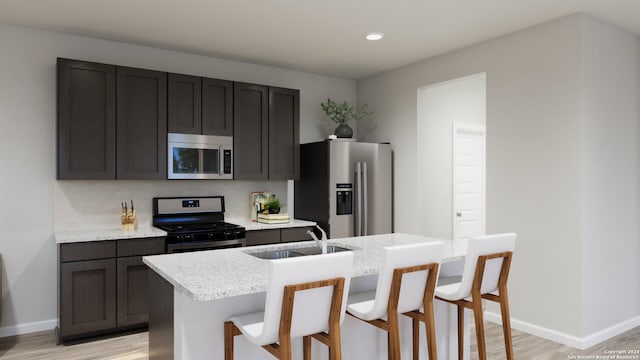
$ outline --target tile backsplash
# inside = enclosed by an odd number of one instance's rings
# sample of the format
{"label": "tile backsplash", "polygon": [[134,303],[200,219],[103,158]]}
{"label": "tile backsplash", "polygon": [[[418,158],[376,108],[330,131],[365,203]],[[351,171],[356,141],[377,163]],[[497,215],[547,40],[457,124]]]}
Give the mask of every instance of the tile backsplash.
{"label": "tile backsplash", "polygon": [[287,181],[256,181],[224,180],[220,181],[192,180],[153,181],[149,180],[60,180],[54,182],[54,211],[55,231],[87,230],[96,229],[112,229],[120,227],[120,220],[121,202],[133,200],[135,205],[139,226],[151,226],[152,214],[152,198],[160,196],[208,196],[221,195],[225,197],[226,218],[249,218],[249,201],[250,193],[254,191],[268,191],[278,195],[286,212],[288,190]]}

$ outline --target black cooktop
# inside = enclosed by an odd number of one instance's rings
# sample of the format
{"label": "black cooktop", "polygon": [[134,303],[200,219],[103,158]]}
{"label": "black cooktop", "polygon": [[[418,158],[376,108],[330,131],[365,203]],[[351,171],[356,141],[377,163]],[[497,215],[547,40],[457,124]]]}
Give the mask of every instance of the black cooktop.
{"label": "black cooktop", "polygon": [[215,222],[211,223],[200,223],[182,224],[160,225],[154,225],[161,229],[170,233],[191,232],[208,232],[223,231],[227,230],[240,228],[240,226],[234,224],[223,222]]}

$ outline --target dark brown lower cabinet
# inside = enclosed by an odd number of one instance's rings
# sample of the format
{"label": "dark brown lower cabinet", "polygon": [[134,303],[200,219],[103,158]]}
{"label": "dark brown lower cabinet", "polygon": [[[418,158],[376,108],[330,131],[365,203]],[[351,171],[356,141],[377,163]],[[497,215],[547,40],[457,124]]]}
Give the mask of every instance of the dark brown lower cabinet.
{"label": "dark brown lower cabinet", "polygon": [[149,306],[149,270],[142,260],[143,256],[165,253],[165,238],[141,238],[110,241],[81,242],[60,245],[59,254],[60,288],[59,293],[60,325],[58,333],[60,342],[102,334],[116,332],[146,326],[148,322]]}
{"label": "dark brown lower cabinet", "polygon": [[300,241],[307,241],[312,239],[306,232],[307,230],[311,230],[311,227],[297,227],[295,228],[272,229],[264,230],[254,230],[246,232],[246,245],[249,246],[262,245]]}
{"label": "dark brown lower cabinet", "polygon": [[74,335],[96,332],[116,327],[116,300],[114,295],[116,290],[116,259],[107,259],[71,262],[60,264],[60,296],[61,300],[60,309],[60,333],[63,338]]}
{"label": "dark brown lower cabinet", "polygon": [[139,325],[143,325],[148,322],[149,301],[148,303],[149,287],[148,279],[149,273],[149,269],[143,262],[141,256],[117,258],[117,327]]}

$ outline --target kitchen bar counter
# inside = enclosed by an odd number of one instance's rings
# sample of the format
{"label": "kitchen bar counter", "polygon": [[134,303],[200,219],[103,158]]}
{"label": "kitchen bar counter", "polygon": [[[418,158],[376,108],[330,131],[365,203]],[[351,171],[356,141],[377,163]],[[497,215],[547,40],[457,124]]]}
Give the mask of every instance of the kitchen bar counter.
{"label": "kitchen bar counter", "polygon": [[[315,246],[313,240],[291,244],[280,244],[197,252],[149,256],[143,258],[144,263],[172,285],[175,290],[197,301],[206,301],[262,292],[266,290],[267,270],[267,260],[257,258],[248,254],[268,250],[290,249]],[[382,261],[382,251],[385,246],[391,246],[438,240],[438,239],[406,234],[390,234],[329,240],[328,244],[354,249],[354,259],[353,278],[377,274]],[[444,241],[447,246],[443,263],[461,260],[466,252],[466,241],[455,247],[451,241]]]}
{"label": "kitchen bar counter", "polygon": [[[181,360],[224,359],[223,324],[230,316],[264,310],[268,260],[252,257],[248,252],[315,246],[314,242],[303,242],[165,255],[146,256],[142,259],[152,270],[149,280],[150,299],[149,328],[149,360],[172,359]],[[354,265],[349,293],[355,293],[375,290],[378,270],[382,261],[382,248],[389,246],[440,240],[432,238],[405,234],[386,234],[380,235],[329,240],[329,244],[343,246],[354,250]],[[387,359],[387,340],[384,333],[365,323],[347,316],[342,325],[342,354],[344,359]],[[435,304],[436,337],[439,359],[455,359],[457,346],[456,319],[456,307],[437,300]],[[460,275],[468,243],[443,240],[446,248],[440,272],[441,277]],[[238,336],[235,347],[235,359],[265,360],[273,358],[263,349]],[[411,358],[411,322],[409,318],[400,317],[402,358]],[[314,343],[312,347],[312,359],[322,359],[328,356],[326,347]],[[296,359],[302,354],[302,339],[294,339],[292,350]],[[425,337],[421,334],[420,359],[426,359]],[[468,340],[468,321],[465,321],[464,331]],[[469,341],[465,341],[466,353],[469,353]]]}

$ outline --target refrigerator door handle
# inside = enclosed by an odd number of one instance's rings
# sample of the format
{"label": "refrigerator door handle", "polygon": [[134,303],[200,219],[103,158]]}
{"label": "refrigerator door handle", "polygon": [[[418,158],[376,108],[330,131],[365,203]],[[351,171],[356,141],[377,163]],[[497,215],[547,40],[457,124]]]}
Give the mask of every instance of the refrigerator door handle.
{"label": "refrigerator door handle", "polygon": [[362,166],[362,178],[363,200],[362,212],[363,222],[363,226],[361,231],[364,236],[368,235],[368,205],[367,172],[367,163],[363,161]]}
{"label": "refrigerator door handle", "polygon": [[356,194],[356,204],[357,202],[356,211],[356,215],[354,218],[354,226],[355,230],[354,232],[354,236],[362,236],[362,179],[361,175],[362,171],[360,162],[356,162],[355,165]]}

